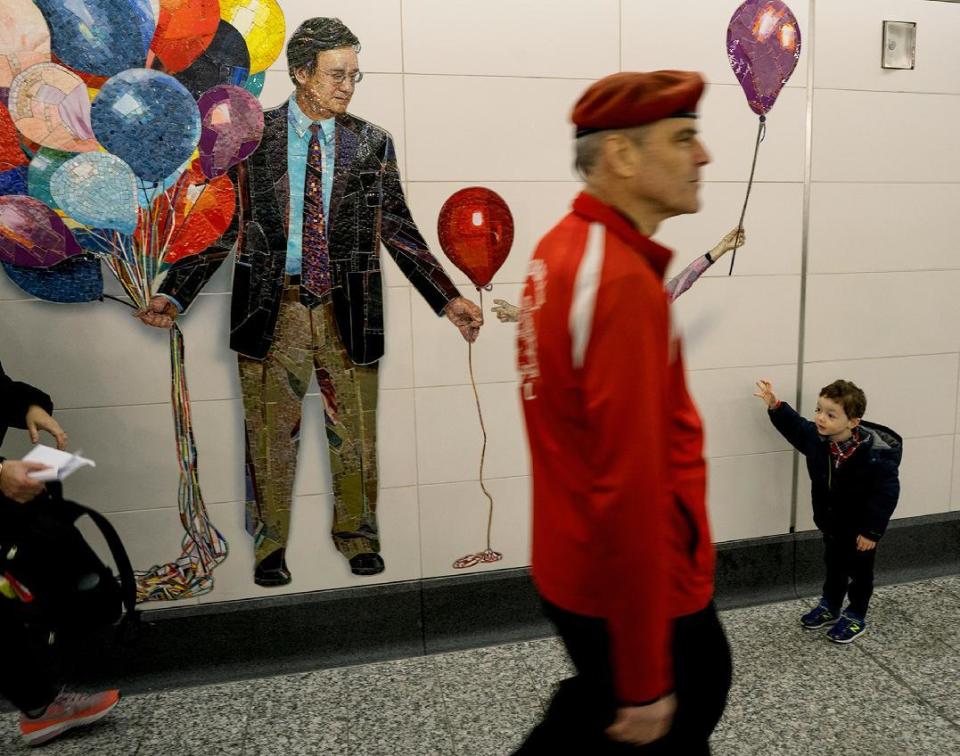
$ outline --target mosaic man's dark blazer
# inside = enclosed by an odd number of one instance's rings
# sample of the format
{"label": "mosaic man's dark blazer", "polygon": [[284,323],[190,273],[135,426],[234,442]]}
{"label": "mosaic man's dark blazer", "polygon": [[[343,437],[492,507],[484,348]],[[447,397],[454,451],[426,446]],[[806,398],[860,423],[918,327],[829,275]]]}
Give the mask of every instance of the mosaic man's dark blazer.
{"label": "mosaic man's dark blazer", "polygon": [[[328,242],[331,270],[332,300],[340,337],[351,359],[358,365],[376,362],[384,353],[383,300],[379,251],[382,242],[407,278],[438,314],[459,293],[430,251],[411,216],[402,191],[393,141],[385,129],[348,114],[336,117],[336,160],[329,214]],[[280,306],[285,268],[289,190],[287,167],[288,105],[265,111],[265,130],[259,148],[230,174],[237,188],[238,208],[225,235],[203,255],[181,260],[172,267],[159,290],[187,308],[236,244],[231,311],[230,348],[250,357],[263,360],[272,344]],[[312,305],[310,294],[304,293],[305,304]]]}

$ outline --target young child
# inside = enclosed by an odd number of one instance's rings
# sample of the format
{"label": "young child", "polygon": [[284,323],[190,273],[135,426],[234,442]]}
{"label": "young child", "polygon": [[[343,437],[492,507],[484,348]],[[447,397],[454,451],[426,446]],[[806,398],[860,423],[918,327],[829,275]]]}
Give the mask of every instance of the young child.
{"label": "young child", "polygon": [[[813,629],[832,625],[827,636],[836,643],[850,643],[865,631],[865,618],[872,593],[876,546],[886,529],[899,497],[898,467],[902,456],[902,438],[889,428],[862,420],[866,407],[866,397],[861,389],[849,381],[837,380],[821,389],[812,423],[803,418],[788,404],[778,400],[769,381],[759,380],[755,394],[766,402],[770,419],[781,434],[805,456],[811,481],[814,522],[823,534],[826,576],[819,605],[799,619],[804,628]],[[841,614],[844,596],[849,595],[849,604]]]}

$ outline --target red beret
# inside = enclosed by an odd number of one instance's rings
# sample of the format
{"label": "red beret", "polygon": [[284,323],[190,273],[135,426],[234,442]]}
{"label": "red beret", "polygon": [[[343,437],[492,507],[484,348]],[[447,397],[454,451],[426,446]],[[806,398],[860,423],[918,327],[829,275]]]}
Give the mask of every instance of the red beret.
{"label": "red beret", "polygon": [[646,73],[623,72],[610,75],[596,82],[587,89],[576,104],[571,115],[578,137],[603,130],[636,127],[670,117],[696,117],[697,104],[705,88],[704,79],[696,72],[665,70]]}

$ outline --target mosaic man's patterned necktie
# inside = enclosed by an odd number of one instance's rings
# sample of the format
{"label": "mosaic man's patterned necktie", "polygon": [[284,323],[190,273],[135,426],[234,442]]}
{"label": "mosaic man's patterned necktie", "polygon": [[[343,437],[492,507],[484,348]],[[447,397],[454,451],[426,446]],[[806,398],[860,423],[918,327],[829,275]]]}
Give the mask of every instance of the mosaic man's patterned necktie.
{"label": "mosaic man's patterned necktie", "polygon": [[321,128],[319,124],[313,123],[310,128],[312,135],[309,143],[304,190],[304,208],[302,232],[302,281],[304,286],[315,295],[321,296],[330,290],[330,272],[329,255],[324,218],[324,204],[322,175],[323,167],[322,151],[320,142]]}

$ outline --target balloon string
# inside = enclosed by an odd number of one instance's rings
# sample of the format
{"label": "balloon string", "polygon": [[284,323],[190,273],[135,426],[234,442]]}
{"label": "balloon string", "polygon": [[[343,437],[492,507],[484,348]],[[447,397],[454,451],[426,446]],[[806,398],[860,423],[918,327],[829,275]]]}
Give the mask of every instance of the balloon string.
{"label": "balloon string", "polygon": [[759,118],[759,124],[752,165],[745,198],[736,233],[735,240],[735,245],[733,251],[728,275],[732,275],[736,257],[736,252],[740,245],[740,238],[743,231],[743,224],[754,181],[754,177],[757,163],[760,144],[764,141],[766,133],[766,117],[762,114]]}
{"label": "balloon string", "polygon": [[[491,540],[494,500],[485,485],[484,476],[485,455],[487,446],[487,436],[476,381],[474,376],[472,354],[472,343],[468,343],[468,362],[470,377],[483,438],[479,474],[479,481],[481,489],[488,500],[487,551],[491,551]],[[483,309],[483,291],[478,286],[481,313]]]}

